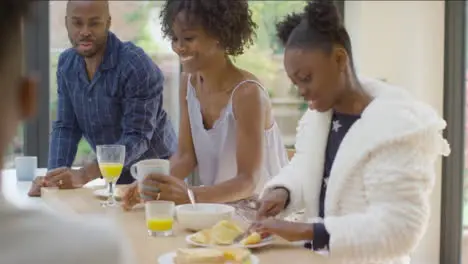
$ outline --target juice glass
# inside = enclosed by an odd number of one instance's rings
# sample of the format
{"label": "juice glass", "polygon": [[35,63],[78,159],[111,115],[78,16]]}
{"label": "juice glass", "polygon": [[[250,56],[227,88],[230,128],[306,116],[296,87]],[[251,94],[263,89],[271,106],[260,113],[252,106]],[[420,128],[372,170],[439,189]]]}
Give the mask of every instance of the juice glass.
{"label": "juice glass", "polygon": [[149,201],[145,203],[145,207],[146,223],[149,235],[152,236],[158,236],[162,237],[171,236],[173,233],[173,227],[175,208],[175,203],[171,201]]}
{"label": "juice glass", "polygon": [[125,146],[121,145],[98,145],[97,148],[97,158],[101,174],[105,180],[108,186],[108,191],[109,195],[107,201],[101,204],[105,207],[111,207],[117,204],[114,197],[115,191],[115,186],[117,181],[121,174],[123,168],[125,157]]}

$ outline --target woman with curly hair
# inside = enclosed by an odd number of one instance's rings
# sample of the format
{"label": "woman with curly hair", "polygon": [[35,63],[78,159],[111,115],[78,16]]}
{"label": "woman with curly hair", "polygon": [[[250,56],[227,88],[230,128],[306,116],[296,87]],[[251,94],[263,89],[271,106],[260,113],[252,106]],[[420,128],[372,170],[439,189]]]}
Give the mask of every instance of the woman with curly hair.
{"label": "woman with curly hair", "polygon": [[[412,98],[402,89],[374,80],[357,77],[353,64],[350,38],[332,1],[309,1],[303,13],[290,15],[277,25],[278,35],[285,47],[284,61],[286,72],[310,107],[301,120],[298,129],[295,155],[290,163],[266,185],[259,202],[258,222],[254,224],[254,229],[275,234],[291,241],[306,241],[305,246],[314,250],[324,251],[330,256],[326,263],[361,263],[410,264],[409,256],[417,245],[426,229],[429,217],[429,196],[435,180],[435,162],[443,155],[448,155],[450,151],[448,144],[441,134],[447,124],[431,107]],[[303,223],[293,223],[274,218],[281,213],[285,216],[291,213],[305,208],[305,218]]]}
{"label": "woman with curly hair", "polygon": [[[263,86],[253,74],[234,65],[231,58],[241,54],[253,42],[256,26],[252,19],[247,0],[167,0],[164,5],[161,14],[163,34],[172,40],[172,48],[179,55],[184,73],[181,80],[180,95],[180,125],[178,150],[171,159],[170,178],[166,175],[148,175],[143,182],[142,196],[151,199],[171,200],[179,204],[189,202],[188,191],[184,179],[197,168],[202,186],[191,189],[197,202],[213,202],[218,203],[238,201],[250,197],[260,190],[268,179],[277,174],[282,166],[287,163],[286,153],[279,129],[272,115],[271,103]],[[126,207],[132,206],[138,187],[134,186],[124,197]]]}

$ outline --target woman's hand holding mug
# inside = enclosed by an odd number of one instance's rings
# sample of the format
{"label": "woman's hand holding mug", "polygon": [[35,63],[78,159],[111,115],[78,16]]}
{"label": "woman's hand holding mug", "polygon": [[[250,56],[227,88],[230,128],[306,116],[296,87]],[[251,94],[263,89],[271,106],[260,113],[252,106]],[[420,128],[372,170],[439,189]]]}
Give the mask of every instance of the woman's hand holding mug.
{"label": "woman's hand holding mug", "polygon": [[[136,181],[130,185],[124,193],[122,200],[122,205],[125,210],[130,210],[137,204],[143,201],[148,200],[158,200],[160,195],[157,194],[161,191],[158,188],[144,183],[145,179],[151,174],[157,174],[168,175],[170,166],[169,160],[159,159],[151,159],[147,160],[142,160],[132,165],[130,169],[131,174]],[[155,193],[155,197],[145,195],[144,192],[149,192]]]}

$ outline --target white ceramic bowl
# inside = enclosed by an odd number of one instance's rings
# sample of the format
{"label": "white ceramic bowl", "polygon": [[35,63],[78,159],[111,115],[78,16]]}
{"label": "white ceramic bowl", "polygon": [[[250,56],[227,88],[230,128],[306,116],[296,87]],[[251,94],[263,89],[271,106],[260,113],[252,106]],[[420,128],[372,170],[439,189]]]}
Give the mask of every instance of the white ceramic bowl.
{"label": "white ceramic bowl", "polygon": [[197,231],[204,229],[208,229],[212,227],[217,223],[222,220],[228,220],[232,219],[235,209],[234,207],[228,205],[222,204],[198,203],[194,206],[191,204],[178,205],[176,208],[176,215],[178,223],[182,228],[190,230]]}

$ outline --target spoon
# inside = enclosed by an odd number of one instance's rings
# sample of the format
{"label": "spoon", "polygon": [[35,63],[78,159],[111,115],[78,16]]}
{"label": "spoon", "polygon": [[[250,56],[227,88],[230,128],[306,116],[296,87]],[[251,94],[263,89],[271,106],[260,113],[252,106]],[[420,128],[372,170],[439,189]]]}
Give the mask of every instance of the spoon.
{"label": "spoon", "polygon": [[194,208],[195,208],[196,203],[195,200],[193,192],[189,187],[187,183],[187,193],[190,201]]}

